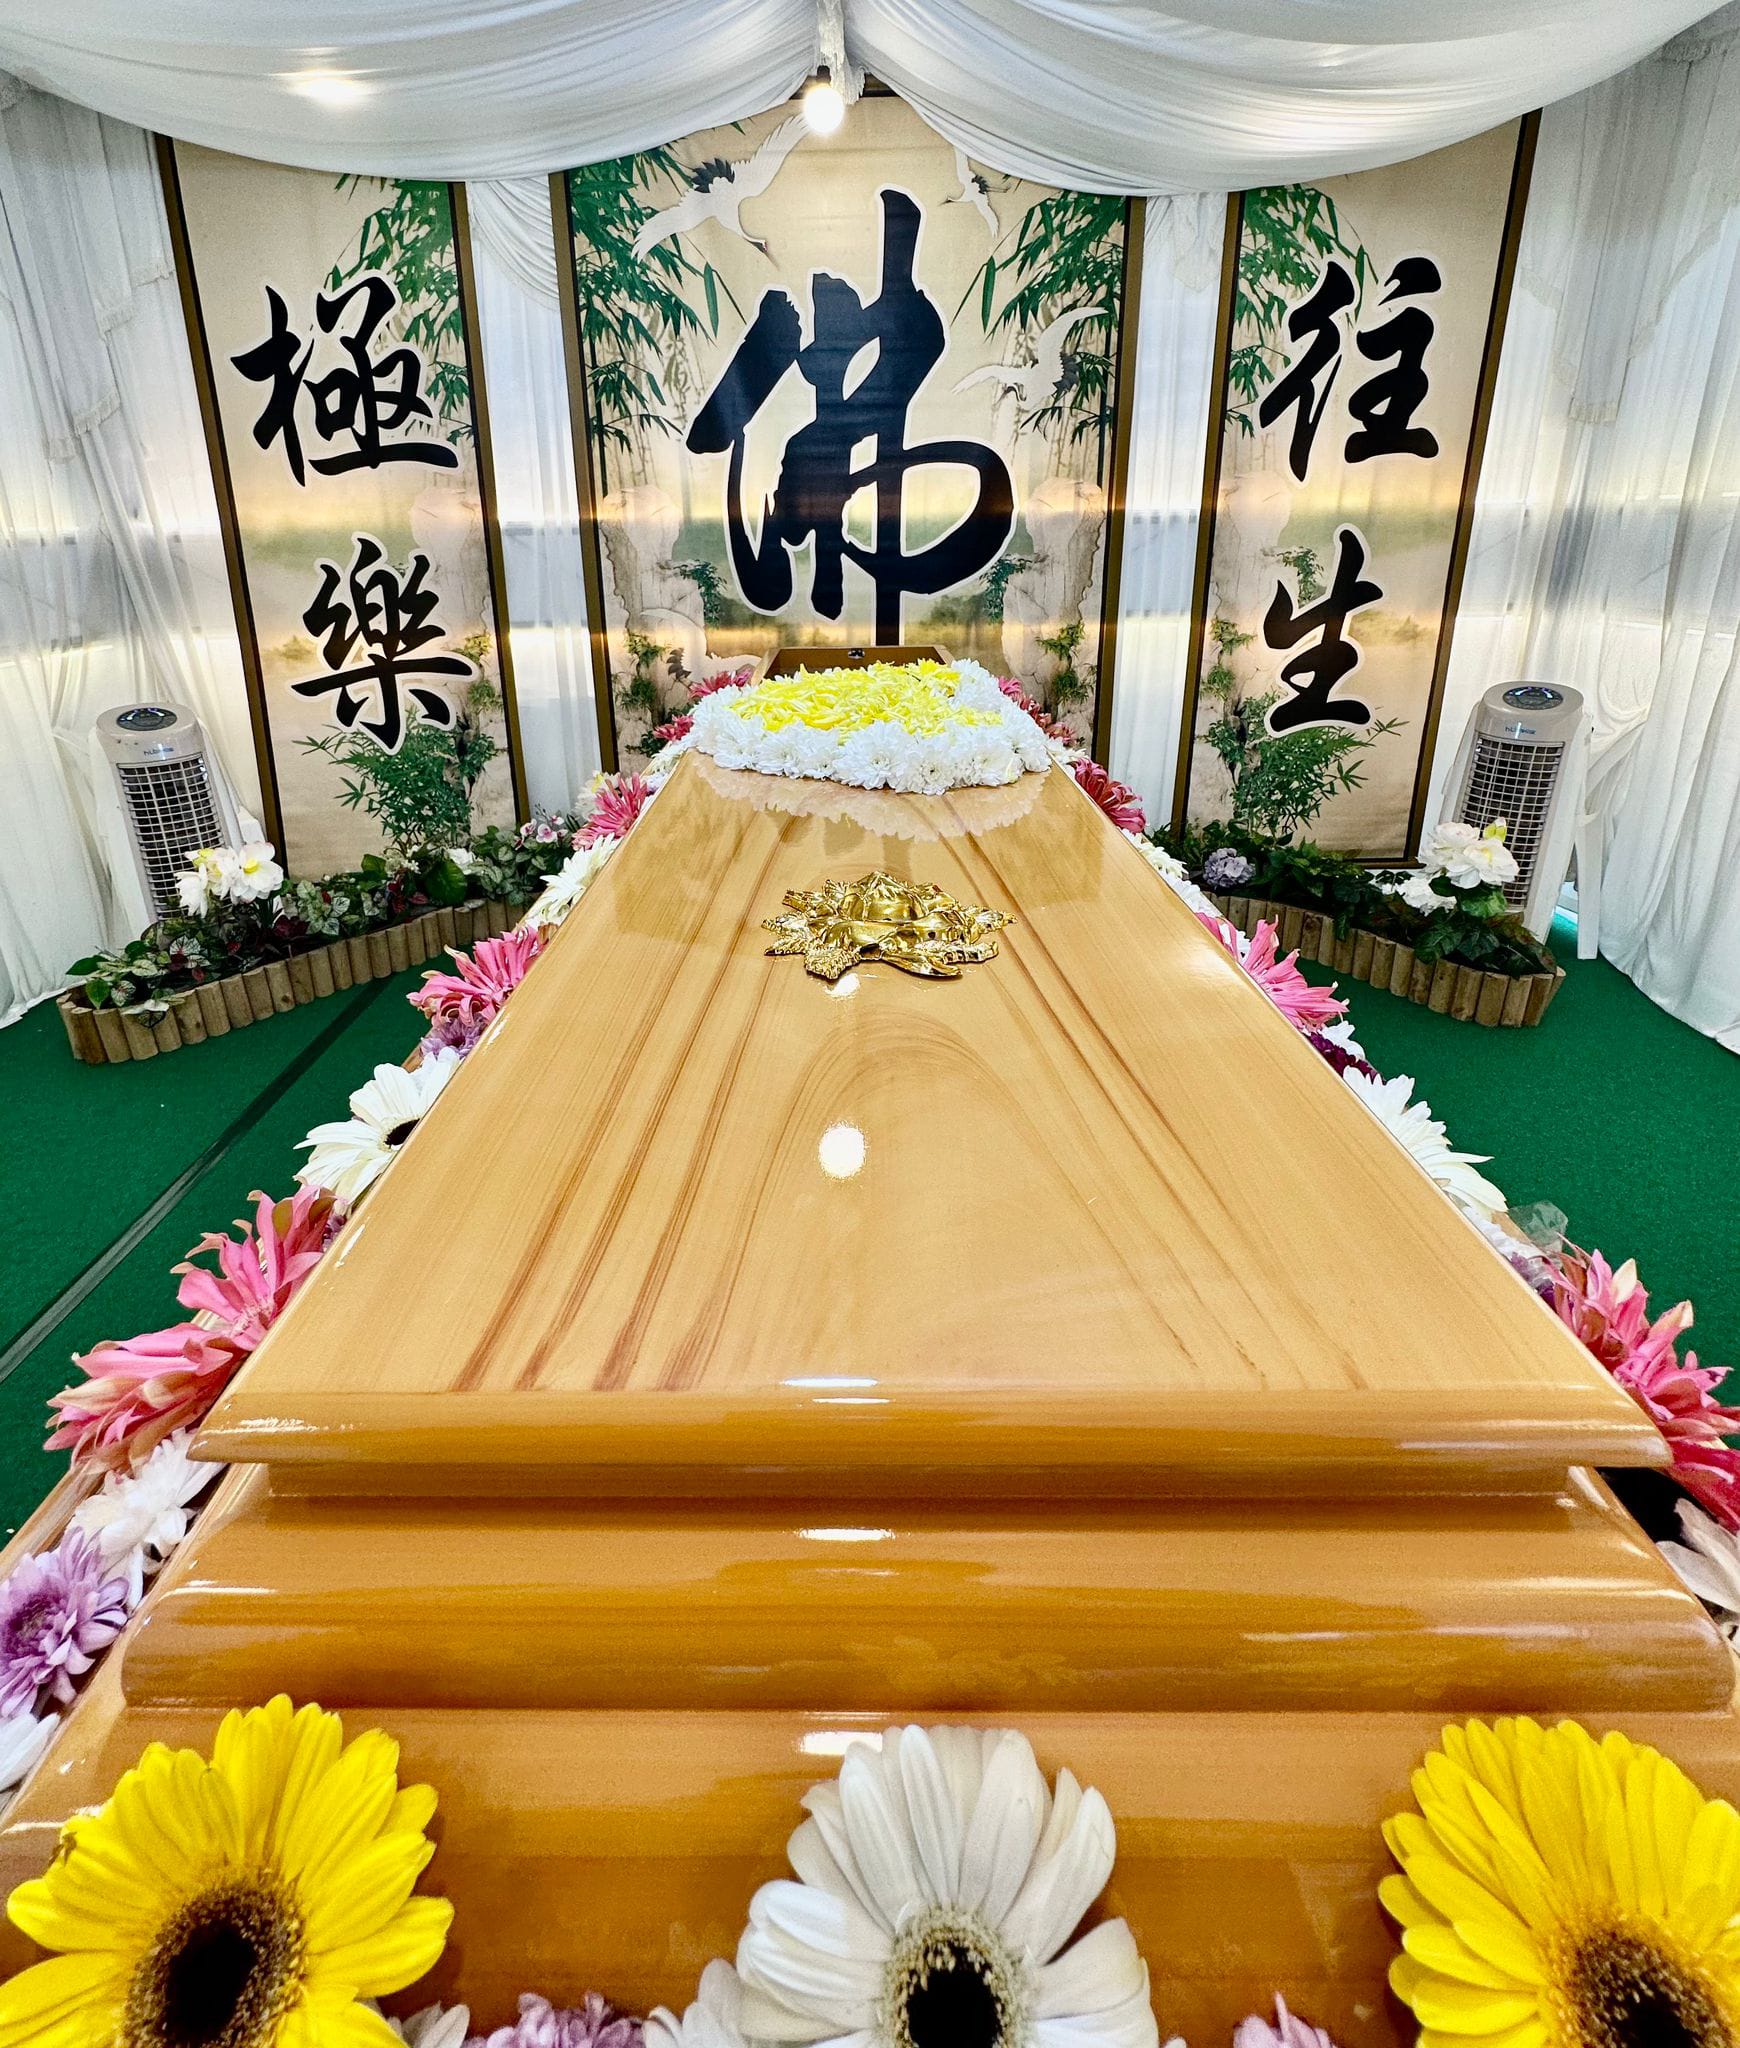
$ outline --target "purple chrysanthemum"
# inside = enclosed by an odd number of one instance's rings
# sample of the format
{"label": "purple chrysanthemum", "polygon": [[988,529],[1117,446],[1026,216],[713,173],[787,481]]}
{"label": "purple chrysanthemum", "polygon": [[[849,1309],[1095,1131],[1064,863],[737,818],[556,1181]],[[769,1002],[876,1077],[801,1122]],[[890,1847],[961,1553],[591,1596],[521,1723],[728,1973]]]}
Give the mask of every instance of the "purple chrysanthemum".
{"label": "purple chrysanthemum", "polygon": [[1222,847],[1214,850],[1206,858],[1202,872],[1203,887],[1213,892],[1225,893],[1239,888],[1251,879],[1255,871],[1253,862],[1232,848]]}
{"label": "purple chrysanthemum", "polygon": [[1367,1061],[1318,1031],[1309,1031],[1304,1034],[1308,1042],[1330,1065],[1337,1074],[1344,1074],[1350,1070],[1363,1074],[1374,1080],[1379,1078],[1375,1070]]}
{"label": "purple chrysanthemum", "polygon": [[587,1993],[580,2007],[556,2008],[541,1996],[527,1993],[520,1997],[520,2014],[517,2023],[471,2039],[465,2048],[642,2048],[642,2021],[624,2014],[597,1993]]}
{"label": "purple chrysanthemum", "polygon": [[74,1698],[73,1680],[90,1669],[96,1653],[113,1640],[127,1620],[129,1584],[124,1576],[105,1577],[99,1546],[74,1530],[54,1550],[24,1559],[0,1586],[0,1718],[34,1711],[41,1690],[63,1705]]}
{"label": "purple chrysanthemum", "polygon": [[444,1051],[455,1051],[463,1057],[474,1049],[491,1019],[480,1018],[472,1011],[446,1011],[439,1014],[416,1048],[423,1059],[427,1060]]}

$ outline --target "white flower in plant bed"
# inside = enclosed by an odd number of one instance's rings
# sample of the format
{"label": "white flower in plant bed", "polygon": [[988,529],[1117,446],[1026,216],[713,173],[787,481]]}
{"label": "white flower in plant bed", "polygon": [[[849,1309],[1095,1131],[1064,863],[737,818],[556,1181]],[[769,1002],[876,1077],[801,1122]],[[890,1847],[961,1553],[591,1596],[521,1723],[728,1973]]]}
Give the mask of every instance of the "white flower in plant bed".
{"label": "white flower in plant bed", "polygon": [[226,1468],[193,1460],[187,1455],[194,1431],[181,1430],[158,1444],[137,1471],[129,1475],[109,1474],[102,1488],[75,1508],[69,1525],[96,1541],[105,1569],[127,1573],[136,1598],[143,1579],[156,1571],[185,1537],[192,1520],[191,1505]]}
{"label": "white flower in plant bed", "polygon": [[1361,1101],[1453,1201],[1470,1216],[1492,1218],[1507,1207],[1504,1192],[1474,1169],[1488,1157],[1455,1151],[1449,1145],[1444,1124],[1433,1117],[1427,1102],[1411,1100],[1415,1082],[1409,1075],[1376,1080],[1350,1066],[1341,1077]]}
{"label": "white flower in plant bed", "polygon": [[189,856],[189,868],[175,876],[181,908],[190,916],[206,916],[217,902],[247,903],[267,899],[284,883],[284,871],[270,843],[261,841],[234,848],[224,847],[196,849]]}
{"label": "white flower in plant bed", "polygon": [[1447,820],[1436,827],[1423,853],[1428,876],[1440,874],[1457,888],[1500,887],[1515,879],[1520,869],[1506,842],[1506,820],[1493,819],[1483,830],[1470,824]]}
{"label": "white flower in plant bed", "polygon": [[902,1727],[848,1747],[837,1779],[812,1788],[803,1800],[811,1815],[787,1843],[797,1881],[775,1880],[757,1891],[737,1954],[743,2037],[791,2045],[879,2040],[954,2048],[1159,2048],[1145,1966],[1124,1920],[1104,1921],[1072,1944],[1070,1937],[1105,1886],[1115,1862],[1115,1829],[1104,1799],[1063,1770],[1049,1789],[1026,1738],[1013,1730]]}
{"label": "white flower in plant bed", "polygon": [[644,2023],[644,2048],[747,2048],[741,2026],[742,1984],[731,1964],[716,1959],[703,1970],[696,1999],[680,2017],[664,2007],[656,2008]]}
{"label": "white flower in plant bed", "polygon": [[413,1073],[391,1063],[378,1064],[372,1078],[349,1096],[350,1119],[316,1126],[297,1148],[310,1150],[310,1158],[296,1173],[300,1184],[326,1189],[348,1208],[382,1175],[460,1065],[459,1054],[446,1049],[425,1059]]}
{"label": "white flower in plant bed", "polygon": [[552,929],[560,925],[589,889],[603,866],[621,843],[620,839],[604,838],[573,853],[559,870],[545,879],[542,892],[521,923],[539,929]]}
{"label": "white flower in plant bed", "polygon": [[17,1785],[41,1755],[59,1724],[60,1715],[51,1713],[38,1717],[26,1712],[0,1718],[0,1793],[8,1792]]}
{"label": "white flower in plant bed", "polygon": [[1731,1641],[1740,1630],[1740,1540],[1690,1501],[1681,1501],[1676,1508],[1685,1544],[1665,1540],[1658,1546],[1683,1582],[1710,1609]]}

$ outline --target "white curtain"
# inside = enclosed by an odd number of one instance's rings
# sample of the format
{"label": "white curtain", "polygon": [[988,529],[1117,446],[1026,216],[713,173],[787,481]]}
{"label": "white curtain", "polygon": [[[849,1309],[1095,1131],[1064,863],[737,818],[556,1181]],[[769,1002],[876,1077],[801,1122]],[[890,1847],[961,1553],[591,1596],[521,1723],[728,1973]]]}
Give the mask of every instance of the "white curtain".
{"label": "white curtain", "polygon": [[534,178],[467,185],[498,515],[503,543],[510,644],[523,757],[531,802],[546,811],[567,809],[600,766],[549,182]]}
{"label": "white curtain", "polygon": [[109,885],[88,741],[96,715],[119,704],[170,695],[199,713],[243,802],[258,807],[257,781],[210,478],[150,144],[144,134],[0,79],[0,627],[0,1022],[62,982],[69,961],[98,944],[128,937],[136,920]]}
{"label": "white curtain", "polygon": [[1110,770],[1140,792],[1151,827],[1170,816],[1182,715],[1226,211],[1219,194],[1151,200],[1146,213],[1114,673]]}
{"label": "white curtain", "polygon": [[1730,411],[1740,335],[1740,8],[1729,8],[1623,75],[1545,113],[1494,407],[1447,692],[1434,802],[1469,710],[1489,683],[1526,677],[1572,684],[1594,710],[1593,780],[1608,839],[1600,929],[1602,949],[1666,1006],[1702,1029],[1740,1042],[1740,862],[1731,836],[1740,795],[1740,707],[1733,678],[1736,522],[1740,520],[1740,443]]}
{"label": "white curtain", "polygon": [[[843,0],[845,46],[855,64],[895,87],[973,157],[998,169],[1078,189],[1191,194],[1321,176],[1399,160],[1471,135],[1622,69],[1707,10],[1698,0],[1309,0],[1074,0]],[[788,95],[819,60],[817,0],[311,0],[290,9],[215,0],[82,0],[75,6],[0,0],[0,60],[33,82],[114,115],[222,149],[336,170],[423,176],[496,178],[605,159],[766,109]]]}

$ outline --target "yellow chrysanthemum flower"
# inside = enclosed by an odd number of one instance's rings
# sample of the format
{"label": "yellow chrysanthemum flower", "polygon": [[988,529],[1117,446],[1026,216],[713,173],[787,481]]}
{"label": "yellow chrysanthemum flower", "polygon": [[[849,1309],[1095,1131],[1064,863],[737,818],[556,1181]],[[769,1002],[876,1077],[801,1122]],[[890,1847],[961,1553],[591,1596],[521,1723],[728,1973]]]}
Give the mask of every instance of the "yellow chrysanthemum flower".
{"label": "yellow chrysanthemum flower", "polygon": [[861,669],[834,668],[816,671],[801,668],[792,674],[766,678],[736,694],[731,705],[737,716],[756,721],[771,733],[793,725],[847,733],[890,720],[914,736],[935,736],[950,726],[992,725],[993,714],[956,703],[959,672],[927,659],[909,664],[870,663]]}
{"label": "yellow chrysanthemum flower", "polygon": [[1740,1815],[1726,1802],[1706,1799],[1680,1768],[1657,1751],[1612,1732],[1599,1741],[1573,1721],[1546,1730],[1527,1718],[1449,1727],[1412,1782],[1420,1810],[1387,1822],[1384,1835],[1404,1874],[1383,1881],[1381,1901],[1402,1927],[1403,1952],[1391,1966],[1391,1985],[1420,2021],[1420,2048],[1732,2048],[1740,2039]]}
{"label": "yellow chrysanthemum flower", "polygon": [[440,1955],[453,1912],[446,1900],[411,1895],[434,1849],[424,1832],[437,1803],[431,1787],[397,1785],[398,1745],[376,1730],[344,1745],[339,1716],[283,1698],[224,1718],[209,1762],[196,1751],[152,1745],[98,1813],[68,1821],[50,1870],[13,1890],[6,1909],[16,1926],[55,1955],[0,1985],[0,2048],[396,2048],[391,2028],[358,2000],[397,1991],[423,1975]]}

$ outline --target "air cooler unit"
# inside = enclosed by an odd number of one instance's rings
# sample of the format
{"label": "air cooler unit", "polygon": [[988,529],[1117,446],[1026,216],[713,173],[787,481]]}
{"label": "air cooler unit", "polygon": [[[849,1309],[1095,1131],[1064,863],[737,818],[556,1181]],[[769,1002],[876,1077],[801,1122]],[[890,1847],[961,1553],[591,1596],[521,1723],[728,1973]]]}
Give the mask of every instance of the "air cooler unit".
{"label": "air cooler unit", "polygon": [[[215,760],[199,718],[187,707],[166,703],[128,705],[102,714],[95,727],[95,740],[111,770],[119,802],[120,819],[136,870],[142,911],[135,928],[179,907],[175,876],[188,865],[188,855],[198,848],[238,843],[243,836],[234,797]],[[126,895],[124,874],[116,872],[117,894]]]}
{"label": "air cooler unit", "polygon": [[1450,798],[1445,817],[1483,828],[1498,817],[1507,820],[1507,841],[1520,870],[1504,892],[1531,932],[1544,940],[1570,863],[1586,760],[1587,726],[1581,694],[1569,687],[1526,681],[1496,685],[1486,691],[1472,714],[1447,786]]}

